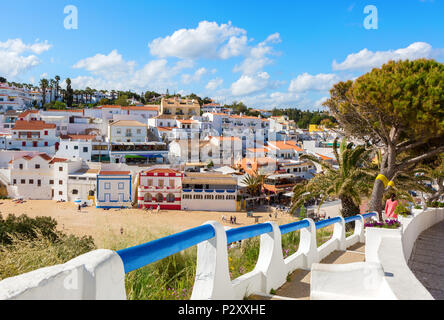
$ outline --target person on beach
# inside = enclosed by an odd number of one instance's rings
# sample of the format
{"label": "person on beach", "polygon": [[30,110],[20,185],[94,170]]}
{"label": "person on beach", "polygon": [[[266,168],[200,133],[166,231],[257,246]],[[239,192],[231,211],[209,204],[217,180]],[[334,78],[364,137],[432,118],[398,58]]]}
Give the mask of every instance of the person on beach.
{"label": "person on beach", "polygon": [[398,201],[395,194],[392,194],[390,199],[389,199],[386,201],[385,210],[386,217],[389,218],[397,219],[398,217],[396,213],[395,214],[395,210],[398,204]]}

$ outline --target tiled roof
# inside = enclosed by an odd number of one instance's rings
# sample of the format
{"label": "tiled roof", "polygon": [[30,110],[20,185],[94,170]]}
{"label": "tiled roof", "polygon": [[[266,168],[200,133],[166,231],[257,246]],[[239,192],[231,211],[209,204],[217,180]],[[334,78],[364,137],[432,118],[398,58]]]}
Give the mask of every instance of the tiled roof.
{"label": "tiled roof", "polygon": [[69,160],[62,158],[58,158],[54,157],[49,163],[50,164],[52,164],[60,162],[65,162]]}
{"label": "tiled roof", "polygon": [[110,123],[110,126],[134,126],[147,127],[147,125],[135,120],[120,120]]}
{"label": "tiled roof", "polygon": [[159,107],[157,105],[153,106],[151,105],[148,105],[144,106],[133,106],[123,107],[120,109],[125,110],[132,110],[149,111],[158,111]]}
{"label": "tiled roof", "polygon": [[281,150],[286,149],[292,149],[299,152],[303,152],[304,150],[298,146],[297,146],[295,141],[290,140],[288,141],[269,141],[268,144]]}
{"label": "tiled roof", "polygon": [[51,112],[68,112],[83,113],[83,109],[49,109],[46,111]]}
{"label": "tiled roof", "polygon": [[60,138],[63,139],[80,140],[92,140],[96,138],[96,136],[94,135],[88,135],[72,134],[68,134],[66,135],[61,135]]}
{"label": "tiled roof", "polygon": [[27,110],[23,112],[18,115],[21,118],[23,118],[30,114],[34,113],[38,113],[40,111],[36,110]]}
{"label": "tiled roof", "polygon": [[19,120],[15,122],[14,130],[37,130],[50,129],[54,129],[56,128],[56,124],[47,123],[43,121],[38,120],[30,121],[23,120]]}
{"label": "tiled roof", "polygon": [[177,171],[172,169],[166,168],[155,168],[157,169],[153,169],[149,170],[143,172],[146,173],[159,173],[166,174],[164,173],[172,174],[176,174],[181,173]]}
{"label": "tiled roof", "polygon": [[103,170],[99,172],[99,175],[129,175],[130,173],[130,171],[103,171]]}
{"label": "tiled roof", "polygon": [[321,155],[323,154],[316,153],[316,155],[317,155],[323,160],[333,160],[333,158],[327,156]]}

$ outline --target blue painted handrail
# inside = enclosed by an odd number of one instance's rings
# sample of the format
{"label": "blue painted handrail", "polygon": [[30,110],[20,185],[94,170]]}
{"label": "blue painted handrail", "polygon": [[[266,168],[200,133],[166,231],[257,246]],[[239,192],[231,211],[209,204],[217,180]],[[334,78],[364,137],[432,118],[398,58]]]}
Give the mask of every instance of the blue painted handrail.
{"label": "blue painted handrail", "polygon": [[341,217],[335,217],[328,219],[319,221],[315,223],[316,228],[317,230],[322,228],[326,227],[335,223],[337,223],[341,222]]}
{"label": "blue painted handrail", "polygon": [[[117,251],[117,253],[121,258],[124,264],[125,273],[127,273],[157,261],[215,237],[215,230],[209,223],[201,226],[146,243]],[[272,232],[274,227],[269,223],[264,223],[226,230],[227,244],[228,244]],[[279,226],[282,235],[305,228],[310,227],[308,219]],[[315,223],[316,229],[320,229],[341,221],[341,217],[335,217],[330,219],[319,221]],[[348,222],[358,220],[360,216],[355,216],[344,219]],[[364,218],[369,218],[376,215],[376,213],[368,213],[363,215]]]}
{"label": "blue painted handrail", "polygon": [[367,213],[362,215],[364,219],[370,218],[374,216],[377,216],[377,213],[375,212],[369,212],[371,213]]}
{"label": "blue painted handrail", "polygon": [[261,234],[268,233],[273,231],[272,226],[270,223],[263,223],[261,224],[251,225],[249,226],[238,228],[231,229],[226,231],[227,237],[227,243],[229,244],[238,241],[250,238],[261,235]]}
{"label": "blue painted handrail", "polygon": [[348,223],[359,220],[362,218],[358,215],[354,216],[344,218],[346,224],[347,223]]}
{"label": "blue painted handrail", "polygon": [[302,220],[300,221],[284,225],[279,226],[281,233],[281,234],[285,234],[302,229],[310,226],[310,224],[308,220]]}
{"label": "blue painted handrail", "polygon": [[211,225],[207,224],[178,233],[143,244],[120,250],[117,253],[123,261],[125,273],[132,271],[157,261],[205,241],[215,237],[215,230]]}

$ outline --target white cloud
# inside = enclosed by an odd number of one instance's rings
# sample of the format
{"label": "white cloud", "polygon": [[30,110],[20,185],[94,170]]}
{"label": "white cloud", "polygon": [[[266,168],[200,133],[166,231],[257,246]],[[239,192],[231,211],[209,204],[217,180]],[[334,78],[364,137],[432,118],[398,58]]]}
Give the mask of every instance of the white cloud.
{"label": "white cloud", "polygon": [[353,53],[347,56],[341,64],[334,60],[332,66],[334,70],[368,70],[372,68],[379,67],[390,60],[408,59],[412,60],[420,58],[431,58],[442,53],[442,49],[433,49],[430,44],[423,42],[415,42],[408,46],[408,47],[395,50],[379,51],[374,52],[367,49],[366,48],[357,53]]}
{"label": "white cloud", "polygon": [[182,29],[175,31],[172,35],[155,39],[148,45],[150,49],[151,54],[162,58],[169,57],[175,57],[183,59],[196,59],[200,58],[221,59],[225,59],[232,56],[241,54],[243,45],[246,40],[246,30],[232,26],[231,22],[219,25],[215,22],[201,21],[196,29]]}
{"label": "white cloud", "polygon": [[[36,42],[33,44],[26,44],[20,39],[10,39],[4,42],[0,42],[0,74],[8,78],[9,77],[13,78],[27,71],[40,64],[41,62],[35,54],[36,54],[39,55],[53,47],[47,41],[41,42]],[[30,52],[35,53],[29,55],[25,55],[26,52]]]}
{"label": "white cloud", "polygon": [[201,77],[208,72],[205,68],[202,67],[195,71],[195,73],[191,75],[189,74],[183,74],[182,77],[182,82],[185,84],[189,84],[193,82],[197,82],[200,81]]}
{"label": "white cloud", "polygon": [[205,88],[212,91],[216,89],[221,86],[222,86],[223,82],[223,79],[219,78],[216,78],[209,81]]}
{"label": "white cloud", "polygon": [[239,96],[248,95],[265,89],[270,86],[269,81],[270,75],[266,72],[261,72],[254,75],[242,75],[236,82],[232,83],[231,88],[231,93],[235,96]]}
{"label": "white cloud", "polygon": [[[100,54],[81,60],[72,67],[77,68],[84,69],[92,74],[88,76],[81,76],[71,79],[73,88],[84,88],[88,86],[95,89],[136,90],[149,88],[152,90],[162,90],[175,85],[173,78],[179,74],[184,69],[193,67],[194,63],[189,60],[181,60],[171,66],[166,59],[161,59],[151,60],[141,68],[137,69],[134,62],[130,61],[125,61],[121,55],[114,49],[110,54],[106,55]],[[199,70],[198,75],[203,71]]]}
{"label": "white cloud", "polygon": [[338,76],[334,74],[323,74],[311,75],[307,73],[303,73],[296,78],[291,81],[288,90],[291,92],[321,91],[328,90],[339,80]]}
{"label": "white cloud", "polygon": [[236,65],[233,70],[235,72],[240,72],[245,75],[251,75],[259,71],[264,67],[274,61],[267,57],[267,55],[273,54],[273,48],[268,44],[273,43],[277,43],[281,42],[279,33],[275,33],[269,36],[268,36],[266,40],[258,44],[257,46],[250,48],[244,60],[240,65]]}
{"label": "white cloud", "polygon": [[74,65],[73,68],[80,69],[84,69],[96,75],[101,75],[105,77],[118,78],[132,72],[136,63],[132,61],[124,61],[121,54],[118,53],[117,50],[112,50],[108,55],[98,54],[92,57],[81,60]]}

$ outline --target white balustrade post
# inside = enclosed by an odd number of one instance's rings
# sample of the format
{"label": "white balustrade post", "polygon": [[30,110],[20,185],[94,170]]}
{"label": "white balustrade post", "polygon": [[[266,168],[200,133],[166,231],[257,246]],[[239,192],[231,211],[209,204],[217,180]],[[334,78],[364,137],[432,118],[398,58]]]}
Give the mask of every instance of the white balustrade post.
{"label": "white balustrade post", "polygon": [[338,217],[342,220],[339,222],[334,224],[334,229],[332,239],[336,239],[338,242],[338,246],[337,250],[344,251],[345,251],[347,247],[346,242],[346,234],[345,221],[343,217]]}
{"label": "white balustrade post", "polygon": [[266,222],[272,225],[273,230],[272,232],[260,235],[260,248],[258,260],[254,271],[261,271],[264,275],[265,279],[265,283],[263,283],[262,288],[267,295],[271,289],[277,289],[283,285],[286,281],[287,273],[287,268],[284,261],[282,250],[281,232],[278,225],[274,222]]}
{"label": "white balustrade post", "polygon": [[316,227],[314,222],[311,218],[306,218],[310,225],[306,228],[302,228],[300,231],[300,238],[299,247],[297,253],[301,253],[305,256],[304,263],[302,269],[306,270],[310,270],[312,263],[316,263],[319,262],[319,255],[317,246],[316,231]]}
{"label": "white balustrade post", "polygon": [[364,243],[365,241],[365,220],[363,216],[364,215],[357,215],[361,218],[359,220],[355,221],[355,226],[354,233],[355,235],[359,235],[359,241],[360,243]]}
{"label": "white balustrade post", "polygon": [[210,221],[205,223],[211,225],[215,231],[215,237],[209,240],[203,242],[197,245],[197,258],[196,273],[191,300],[225,300],[234,299],[235,294],[232,286],[229,274],[227,240],[226,232],[221,224],[215,221]]}

